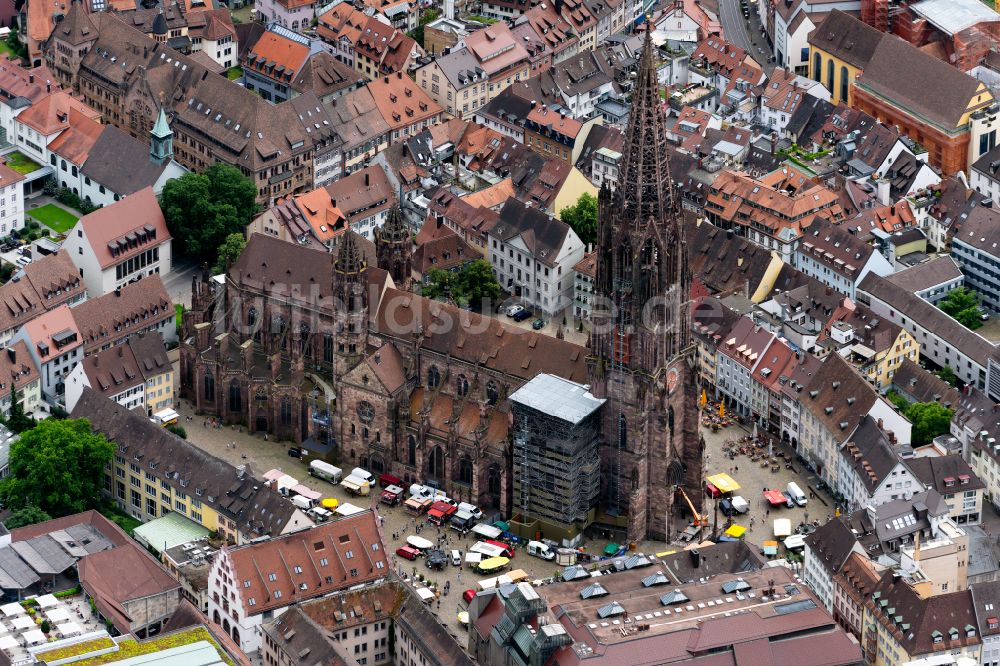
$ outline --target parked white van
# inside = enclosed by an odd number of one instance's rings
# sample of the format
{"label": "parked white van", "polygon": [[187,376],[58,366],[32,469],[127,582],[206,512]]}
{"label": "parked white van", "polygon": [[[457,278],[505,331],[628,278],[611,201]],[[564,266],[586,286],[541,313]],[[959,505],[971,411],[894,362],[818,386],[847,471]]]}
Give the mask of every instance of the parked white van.
{"label": "parked white van", "polygon": [[333,484],[339,484],[343,477],[341,469],[322,460],[313,460],[310,462],[309,473],[314,476],[328,481]]}
{"label": "parked white van", "polygon": [[473,516],[477,521],[483,519],[483,514],[481,510],[476,506],[465,502],[460,502],[456,505],[458,510],[467,512]]}
{"label": "parked white van", "polygon": [[537,541],[529,541],[527,547],[527,551],[529,555],[535,556],[545,560],[553,560],[555,557],[555,552],[552,551],[547,544]]}
{"label": "parked white van", "polygon": [[352,476],[358,477],[366,481],[370,486],[374,486],[376,483],[376,477],[366,470],[359,467],[357,467],[352,470],[351,475]]}
{"label": "parked white van", "polygon": [[788,494],[796,504],[801,507],[806,506],[807,502],[806,496],[795,482],[789,482],[786,489]]}

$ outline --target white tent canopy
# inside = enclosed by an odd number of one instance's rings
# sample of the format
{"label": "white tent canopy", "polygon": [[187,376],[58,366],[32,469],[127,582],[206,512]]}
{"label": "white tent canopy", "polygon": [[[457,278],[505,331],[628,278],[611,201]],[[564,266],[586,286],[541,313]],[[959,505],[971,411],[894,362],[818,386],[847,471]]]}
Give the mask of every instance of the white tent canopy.
{"label": "white tent canopy", "polygon": [[32,628],[36,626],[34,621],[32,618],[25,616],[21,616],[14,618],[11,622],[11,624],[15,630],[21,631]]}
{"label": "white tent canopy", "polygon": [[47,640],[45,635],[40,629],[34,629],[24,633],[23,638],[29,645],[44,644]]}
{"label": "white tent canopy", "polygon": [[416,592],[421,601],[428,602],[432,601],[435,597],[434,593],[430,589],[426,588],[417,588]]}
{"label": "white tent canopy", "polygon": [[0,636],[0,650],[5,650],[20,646],[17,639],[9,635]]}
{"label": "white tent canopy", "polygon": [[58,599],[51,594],[47,594],[37,597],[36,602],[38,606],[42,608],[46,608],[58,605],[59,603]]}
{"label": "white tent canopy", "polygon": [[55,608],[44,611],[46,618],[53,623],[61,623],[69,620],[70,616],[66,609],[59,607],[60,608]]}
{"label": "white tent canopy", "polygon": [[26,614],[26,611],[20,603],[13,602],[0,606],[0,612],[2,612],[5,617],[12,617]]}
{"label": "white tent canopy", "polygon": [[62,624],[58,624],[56,628],[61,637],[69,637],[78,635],[83,633],[81,628],[77,622],[67,622]]}

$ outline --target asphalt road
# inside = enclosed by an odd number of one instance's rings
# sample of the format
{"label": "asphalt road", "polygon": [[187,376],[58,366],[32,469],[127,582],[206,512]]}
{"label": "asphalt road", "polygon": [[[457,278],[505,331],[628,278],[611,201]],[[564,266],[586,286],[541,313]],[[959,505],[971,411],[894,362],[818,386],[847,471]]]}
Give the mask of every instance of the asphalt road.
{"label": "asphalt road", "polygon": [[722,25],[725,39],[729,42],[742,48],[754,58],[764,69],[768,77],[775,66],[767,61],[770,51],[766,41],[759,31],[761,26],[757,11],[760,3],[750,6],[750,18],[747,22],[743,17],[739,0],[719,0],[719,18]]}

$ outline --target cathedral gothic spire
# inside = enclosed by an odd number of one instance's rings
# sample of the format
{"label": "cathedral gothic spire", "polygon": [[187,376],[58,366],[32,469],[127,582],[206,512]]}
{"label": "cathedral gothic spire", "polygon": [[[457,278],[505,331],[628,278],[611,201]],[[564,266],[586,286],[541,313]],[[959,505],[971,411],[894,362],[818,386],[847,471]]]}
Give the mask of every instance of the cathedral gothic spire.
{"label": "cathedral gothic spire", "polygon": [[404,288],[405,283],[411,278],[412,232],[403,217],[399,204],[391,206],[388,216],[383,226],[375,231],[376,256],[378,267],[387,271],[399,288]]}

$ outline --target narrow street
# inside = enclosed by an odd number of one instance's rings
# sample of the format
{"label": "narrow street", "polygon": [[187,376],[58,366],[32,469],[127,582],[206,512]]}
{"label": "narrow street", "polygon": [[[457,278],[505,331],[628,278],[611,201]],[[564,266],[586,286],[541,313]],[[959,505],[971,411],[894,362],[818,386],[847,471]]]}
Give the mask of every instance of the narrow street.
{"label": "narrow street", "polygon": [[776,65],[768,62],[768,58],[771,54],[766,40],[761,34],[761,23],[758,15],[759,3],[750,5],[750,16],[748,21],[743,18],[740,4],[740,0],[718,0],[718,15],[723,28],[724,37],[729,42],[744,49],[756,61],[761,65],[768,77]]}

